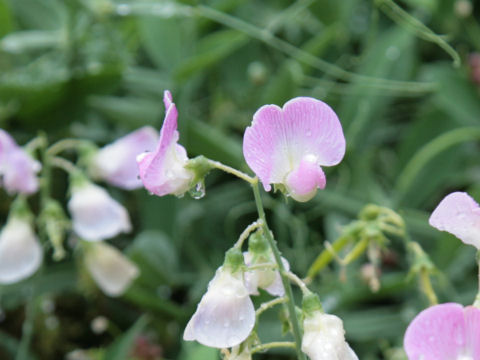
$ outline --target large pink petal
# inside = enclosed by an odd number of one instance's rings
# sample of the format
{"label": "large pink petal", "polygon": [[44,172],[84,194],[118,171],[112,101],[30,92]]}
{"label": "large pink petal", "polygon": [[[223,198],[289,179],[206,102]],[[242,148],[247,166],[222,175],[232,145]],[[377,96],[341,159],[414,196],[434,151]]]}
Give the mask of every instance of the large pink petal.
{"label": "large pink petal", "polygon": [[331,166],[339,163],[345,154],[345,141],[341,125],[335,113],[327,104],[312,98],[300,97],[293,99],[286,103],[282,109],[274,105],[267,105],[260,108],[254,115],[252,125],[246,129],[243,144],[243,151],[247,163],[260,179],[268,192],[271,183],[283,183],[287,174],[299,166],[301,161],[306,157],[314,158],[317,165]]}
{"label": "large pink petal", "polygon": [[469,306],[464,309],[465,314],[467,333],[467,350],[474,360],[480,359],[480,309],[472,306]]}
{"label": "large pink petal", "polygon": [[435,209],[429,220],[430,225],[442,231],[446,231],[454,235],[467,244],[473,245],[480,250],[480,210],[479,206],[467,193],[461,192],[455,192],[446,196]]}
{"label": "large pink petal", "polygon": [[453,303],[447,303],[431,307],[423,311],[412,321],[407,329],[404,340],[404,347],[409,359],[410,360],[456,360],[458,355],[462,353],[466,346],[466,334],[467,328],[464,314],[464,310],[461,305]]}

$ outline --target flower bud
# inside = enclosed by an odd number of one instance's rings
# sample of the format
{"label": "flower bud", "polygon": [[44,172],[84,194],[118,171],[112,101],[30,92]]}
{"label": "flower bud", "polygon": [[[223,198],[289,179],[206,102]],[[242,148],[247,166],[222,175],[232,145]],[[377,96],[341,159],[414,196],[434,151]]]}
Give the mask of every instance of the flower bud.
{"label": "flower bud", "polygon": [[84,262],[93,279],[103,292],[107,295],[114,297],[122,295],[128,288],[131,284],[133,280],[139,276],[139,270],[135,264],[131,261],[116,248],[104,242],[99,242],[95,243],[86,243],[85,255]]}

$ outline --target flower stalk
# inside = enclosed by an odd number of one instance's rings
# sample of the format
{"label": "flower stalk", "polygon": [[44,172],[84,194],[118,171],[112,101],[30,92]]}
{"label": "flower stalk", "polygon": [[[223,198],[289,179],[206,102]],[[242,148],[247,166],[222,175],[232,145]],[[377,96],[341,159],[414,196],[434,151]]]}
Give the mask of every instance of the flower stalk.
{"label": "flower stalk", "polygon": [[297,354],[298,360],[307,360],[301,349],[302,337],[299,322],[296,314],[293,293],[289,278],[285,270],[285,268],[281,260],[280,252],[276,244],[276,242],[271,233],[267,223],[262,201],[259,190],[258,178],[255,178],[255,180],[252,184],[253,191],[258,214],[260,219],[262,222],[262,229],[271,248],[280,273],[283,285],[285,289],[285,295],[288,300],[286,302],[295,342],[295,347]]}

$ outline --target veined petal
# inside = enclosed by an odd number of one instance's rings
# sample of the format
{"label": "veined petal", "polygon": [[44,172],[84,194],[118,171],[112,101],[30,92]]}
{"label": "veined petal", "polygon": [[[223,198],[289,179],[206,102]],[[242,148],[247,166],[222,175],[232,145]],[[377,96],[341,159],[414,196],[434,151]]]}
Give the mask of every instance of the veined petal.
{"label": "veined petal", "polygon": [[110,196],[107,191],[100,187],[91,183],[72,189],[72,196],[68,204],[68,208],[72,216],[73,229],[78,236],[85,240],[92,241],[97,241],[110,238],[115,236],[122,232],[129,232],[131,229],[130,219],[127,211],[124,207]]}
{"label": "veined petal", "polygon": [[156,195],[163,196],[168,194],[181,195],[186,192],[189,188],[190,183],[193,178],[193,173],[185,168],[188,158],[185,149],[177,143],[179,136],[177,129],[177,119],[178,113],[175,105],[172,101],[171,94],[167,91],[164,96],[164,102],[167,108],[165,119],[160,134],[159,142],[155,151],[148,153],[143,153],[137,157],[137,161],[141,180],[147,190]]}
{"label": "veined petal", "polygon": [[[282,296],[286,293],[283,284],[279,271],[270,269],[256,269],[254,270],[247,270],[244,274],[244,283],[250,295],[259,295],[258,288],[262,288],[272,295],[275,296]],[[244,260],[247,267],[253,264],[252,261],[254,257],[251,252],[243,252]],[[274,264],[273,254],[267,253],[268,260],[260,261],[261,263]],[[291,267],[285,258],[281,257],[284,268],[288,271]]]}
{"label": "veined petal", "polygon": [[[467,329],[464,310],[461,305],[453,303],[447,303],[430,307],[423,311],[410,323],[405,334],[404,341],[404,347],[409,360],[457,360],[466,359],[473,355],[468,347],[467,337],[476,335],[478,340],[478,333],[474,334],[466,334],[469,330],[479,326],[478,324],[470,324]],[[474,322],[479,319],[475,316]],[[472,360],[477,359],[470,357]]]}
{"label": "veined petal", "polygon": [[473,359],[480,359],[480,308],[469,306],[464,309],[465,314],[466,324],[466,334],[467,332],[466,346]]}
{"label": "veined petal", "polygon": [[480,210],[479,206],[467,193],[461,192],[455,192],[446,196],[439,204],[433,212],[429,220],[430,225],[442,231],[446,231],[454,235],[465,243],[472,245],[480,250]]}
{"label": "veined petal", "polygon": [[141,187],[142,183],[139,177],[139,171],[136,159],[138,155],[146,151],[154,151],[158,140],[158,135],[155,129],[149,126],[145,126],[131,133],[100,149],[93,159],[91,167],[91,172],[95,178],[102,179],[115,186],[125,189],[135,189]]}
{"label": "veined petal", "polygon": [[195,340],[204,345],[217,348],[227,348],[235,346],[241,343],[248,337],[254,326],[255,322],[255,312],[253,304],[243,283],[243,279],[239,278],[228,271],[220,268],[210,283],[207,292],[202,298],[195,313],[192,317],[187,325],[184,335],[184,340]]}
{"label": "veined petal", "polygon": [[116,248],[104,242],[99,242],[90,245],[85,254],[85,264],[92,277],[103,292],[111,297],[119,296],[124,293],[139,274],[138,267],[125,256]]}
{"label": "veined petal", "polygon": [[[243,144],[243,151],[247,163],[260,179],[267,191],[271,189],[271,184],[283,184],[290,172],[298,168],[306,157],[315,159],[315,164],[319,166],[330,166],[338,164],[344,156],[345,150],[345,141],[341,125],[335,113],[327,104],[312,98],[301,97],[293,99],[286,103],[282,109],[274,105],[267,105],[262,107],[255,113],[251,126],[246,129]],[[318,178],[318,174],[314,175]]]}
{"label": "veined petal", "polygon": [[33,231],[31,224],[27,221],[20,218],[14,217],[7,222],[0,235],[0,284],[11,284],[22,280],[30,276],[38,270],[42,262],[43,256],[42,248],[38,240]]}

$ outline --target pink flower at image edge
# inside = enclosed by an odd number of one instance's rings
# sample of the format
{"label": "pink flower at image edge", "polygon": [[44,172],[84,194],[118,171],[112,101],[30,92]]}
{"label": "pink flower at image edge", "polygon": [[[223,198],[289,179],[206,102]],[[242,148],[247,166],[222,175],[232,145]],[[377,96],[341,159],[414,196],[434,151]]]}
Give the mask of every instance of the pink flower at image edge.
{"label": "pink flower at image edge", "polygon": [[34,159],[22,149],[8,133],[2,129],[0,129],[0,174],[2,177],[1,185],[11,194],[17,193],[32,194],[38,190],[39,182],[36,174],[40,171],[41,167],[40,163]]}
{"label": "pink flower at image edge", "polygon": [[430,307],[420,313],[410,324],[407,329],[404,340],[404,347],[409,360],[480,360],[480,309],[472,306],[464,307],[455,303],[447,303]]}
{"label": "pink flower at image edge", "polygon": [[466,193],[462,192],[453,192],[445,197],[437,206],[430,217],[429,221],[430,225],[441,231],[445,231],[454,235],[465,243],[474,246],[480,250],[480,208],[473,198]]}

